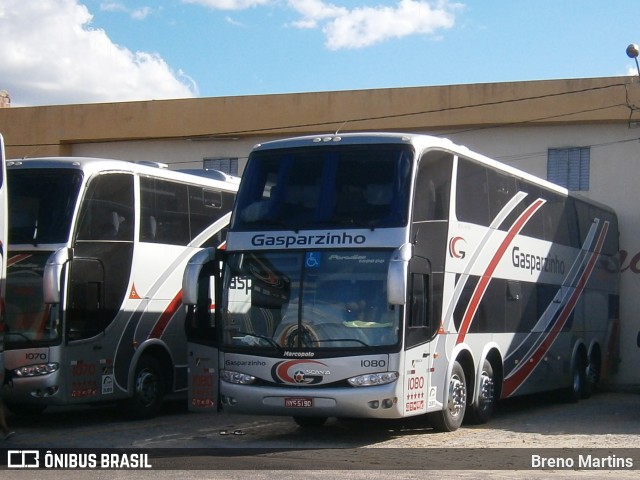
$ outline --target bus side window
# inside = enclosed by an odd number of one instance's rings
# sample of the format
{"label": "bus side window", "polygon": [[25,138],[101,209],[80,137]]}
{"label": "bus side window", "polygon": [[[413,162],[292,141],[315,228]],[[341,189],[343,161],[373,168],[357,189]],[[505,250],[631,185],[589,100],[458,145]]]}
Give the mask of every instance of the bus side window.
{"label": "bus side window", "polygon": [[131,176],[116,174],[106,174],[98,176],[91,181],[80,216],[80,224],[78,229],[77,240],[120,240],[133,241],[133,231],[132,226],[134,221],[133,212],[133,190]]}
{"label": "bus side window", "polygon": [[215,320],[215,316],[213,308],[213,303],[215,279],[210,268],[205,267],[200,274],[198,285],[198,293],[197,304],[188,306],[187,319],[185,326],[187,337],[200,343],[209,344],[215,344],[216,340]]}
{"label": "bus side window", "polygon": [[420,161],[416,183],[413,218],[414,222],[438,220],[446,220],[449,213],[450,181],[453,156],[451,153],[436,150],[427,152]]}
{"label": "bus side window", "polygon": [[406,347],[412,346],[427,342],[430,338],[429,330],[430,318],[429,289],[429,276],[425,274],[417,273],[410,274],[410,287],[409,310],[407,320],[407,327],[406,336],[407,338]]}
{"label": "bus side window", "polygon": [[[82,281],[77,282],[72,279],[71,283],[67,323],[67,337],[69,341],[78,340],[92,337],[99,334],[105,326],[104,311],[100,308],[104,298],[103,287],[103,273],[100,267],[100,263],[91,259],[75,259],[73,266],[75,276],[82,276]],[[79,269],[86,271],[78,275]]]}
{"label": "bus side window", "polygon": [[463,158],[459,158],[457,178],[456,203],[456,216],[459,221],[472,223],[484,226],[490,225],[490,219],[487,170],[484,166]]}
{"label": "bus side window", "polygon": [[[189,187],[185,184],[162,179],[140,177],[141,200],[140,198],[141,209],[140,236],[141,241],[156,243],[164,243],[174,245],[187,245],[190,240],[189,203]],[[202,201],[202,191],[198,192],[194,190],[195,195]]]}
{"label": "bus side window", "polygon": [[188,189],[189,193],[189,213],[190,239],[193,240],[208,227],[222,216],[226,212],[222,209],[223,203],[223,199],[222,192],[197,186],[190,185]]}
{"label": "bus side window", "polygon": [[491,220],[495,219],[498,215],[517,192],[517,182],[515,178],[490,169],[488,172],[488,187],[490,214]]}
{"label": "bus side window", "polygon": [[409,328],[419,328],[427,325],[427,309],[426,286],[426,275],[418,274],[412,274],[411,281],[411,296],[409,324],[408,323]]}
{"label": "bus side window", "polygon": [[69,263],[68,297],[66,330],[69,341],[85,339],[99,334],[114,320],[120,311],[124,299],[128,292],[129,281],[133,251],[134,198],[134,177],[130,173],[108,173],[96,175],[90,182],[82,204],[73,257]]}

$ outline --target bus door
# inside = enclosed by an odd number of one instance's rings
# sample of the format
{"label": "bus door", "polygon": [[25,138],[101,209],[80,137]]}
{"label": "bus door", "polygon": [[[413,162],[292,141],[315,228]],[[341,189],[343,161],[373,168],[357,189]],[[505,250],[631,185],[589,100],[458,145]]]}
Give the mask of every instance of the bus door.
{"label": "bus door", "polygon": [[222,283],[216,280],[220,275],[220,263],[218,259],[217,250],[213,248],[206,248],[193,256],[188,263],[183,278],[183,302],[187,308],[187,315],[185,325],[187,340],[188,364],[188,407],[190,411],[216,413],[220,407],[218,399],[219,391],[219,359],[218,336],[216,328],[215,311],[216,286]]}
{"label": "bus door", "polygon": [[431,385],[429,385],[430,373],[433,361],[432,354],[433,321],[430,266],[426,259],[415,256],[409,263],[409,272],[405,329],[405,363],[404,414],[411,415],[426,413],[430,397]]}
{"label": "bus door", "polygon": [[[128,289],[133,255],[134,211],[133,174],[110,173],[99,175],[90,181],[80,212],[78,228],[72,247],[67,280],[65,327],[66,357],[64,363],[70,370],[66,387],[69,400],[87,401],[93,398],[105,400],[117,392],[118,384],[124,392],[127,387],[129,368],[134,349],[129,348],[118,361],[122,367],[116,370],[116,345],[127,333],[124,324],[133,313],[121,311]],[[105,331],[119,317],[123,323],[117,327],[120,332],[116,335],[106,335]]]}

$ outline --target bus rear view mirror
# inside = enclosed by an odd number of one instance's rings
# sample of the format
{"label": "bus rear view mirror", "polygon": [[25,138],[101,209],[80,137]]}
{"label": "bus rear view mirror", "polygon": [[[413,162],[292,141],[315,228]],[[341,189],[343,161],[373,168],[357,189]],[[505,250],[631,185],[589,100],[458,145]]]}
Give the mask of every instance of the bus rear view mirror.
{"label": "bus rear view mirror", "polygon": [[62,271],[65,265],[70,259],[70,252],[68,248],[60,248],[49,257],[45,265],[43,275],[43,300],[45,304],[59,304],[61,301],[61,283]]}
{"label": "bus rear view mirror", "polygon": [[387,280],[387,300],[390,305],[403,305],[406,303],[407,293],[408,263],[412,257],[413,249],[411,243],[405,243],[393,252],[389,264]]}
{"label": "bus rear view mirror", "polygon": [[215,248],[206,248],[193,255],[186,265],[182,283],[182,303],[185,305],[198,305],[198,285],[200,273],[203,267],[210,262],[215,261],[217,256]]}

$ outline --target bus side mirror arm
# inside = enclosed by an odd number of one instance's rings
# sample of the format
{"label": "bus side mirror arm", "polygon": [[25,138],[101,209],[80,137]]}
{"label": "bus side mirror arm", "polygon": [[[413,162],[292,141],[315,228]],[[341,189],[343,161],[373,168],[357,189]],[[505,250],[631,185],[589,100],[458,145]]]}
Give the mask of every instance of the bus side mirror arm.
{"label": "bus side mirror arm", "polygon": [[54,252],[47,260],[43,273],[43,300],[45,304],[57,304],[61,303],[62,275],[64,266],[71,258],[71,254],[70,249],[63,247]]}
{"label": "bus side mirror arm", "polygon": [[186,265],[182,282],[182,303],[187,306],[192,305],[196,305],[198,302],[198,282],[201,270],[208,263],[216,260],[217,256],[216,249],[212,248],[206,248],[193,255]]}
{"label": "bus side mirror arm", "polygon": [[390,305],[405,305],[407,296],[408,266],[413,254],[413,245],[409,243],[405,243],[393,252],[389,264],[387,279],[387,300]]}

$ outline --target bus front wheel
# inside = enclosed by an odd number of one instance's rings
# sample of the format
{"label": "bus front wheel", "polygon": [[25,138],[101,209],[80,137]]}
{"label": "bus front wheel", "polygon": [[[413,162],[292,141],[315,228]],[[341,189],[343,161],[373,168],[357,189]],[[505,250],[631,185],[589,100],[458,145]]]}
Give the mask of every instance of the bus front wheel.
{"label": "bus front wheel", "polygon": [[129,403],[129,408],[128,412],[131,417],[137,419],[150,418],[156,415],[162,407],[164,392],[164,380],[160,362],[152,356],[143,356],[139,361],[135,370],[133,395]]}
{"label": "bus front wheel", "polygon": [[466,378],[462,366],[456,361],[453,365],[448,384],[448,398],[443,410],[436,412],[430,413],[430,421],[436,430],[444,432],[449,432],[457,430],[461,425],[465,414],[467,398]]}

